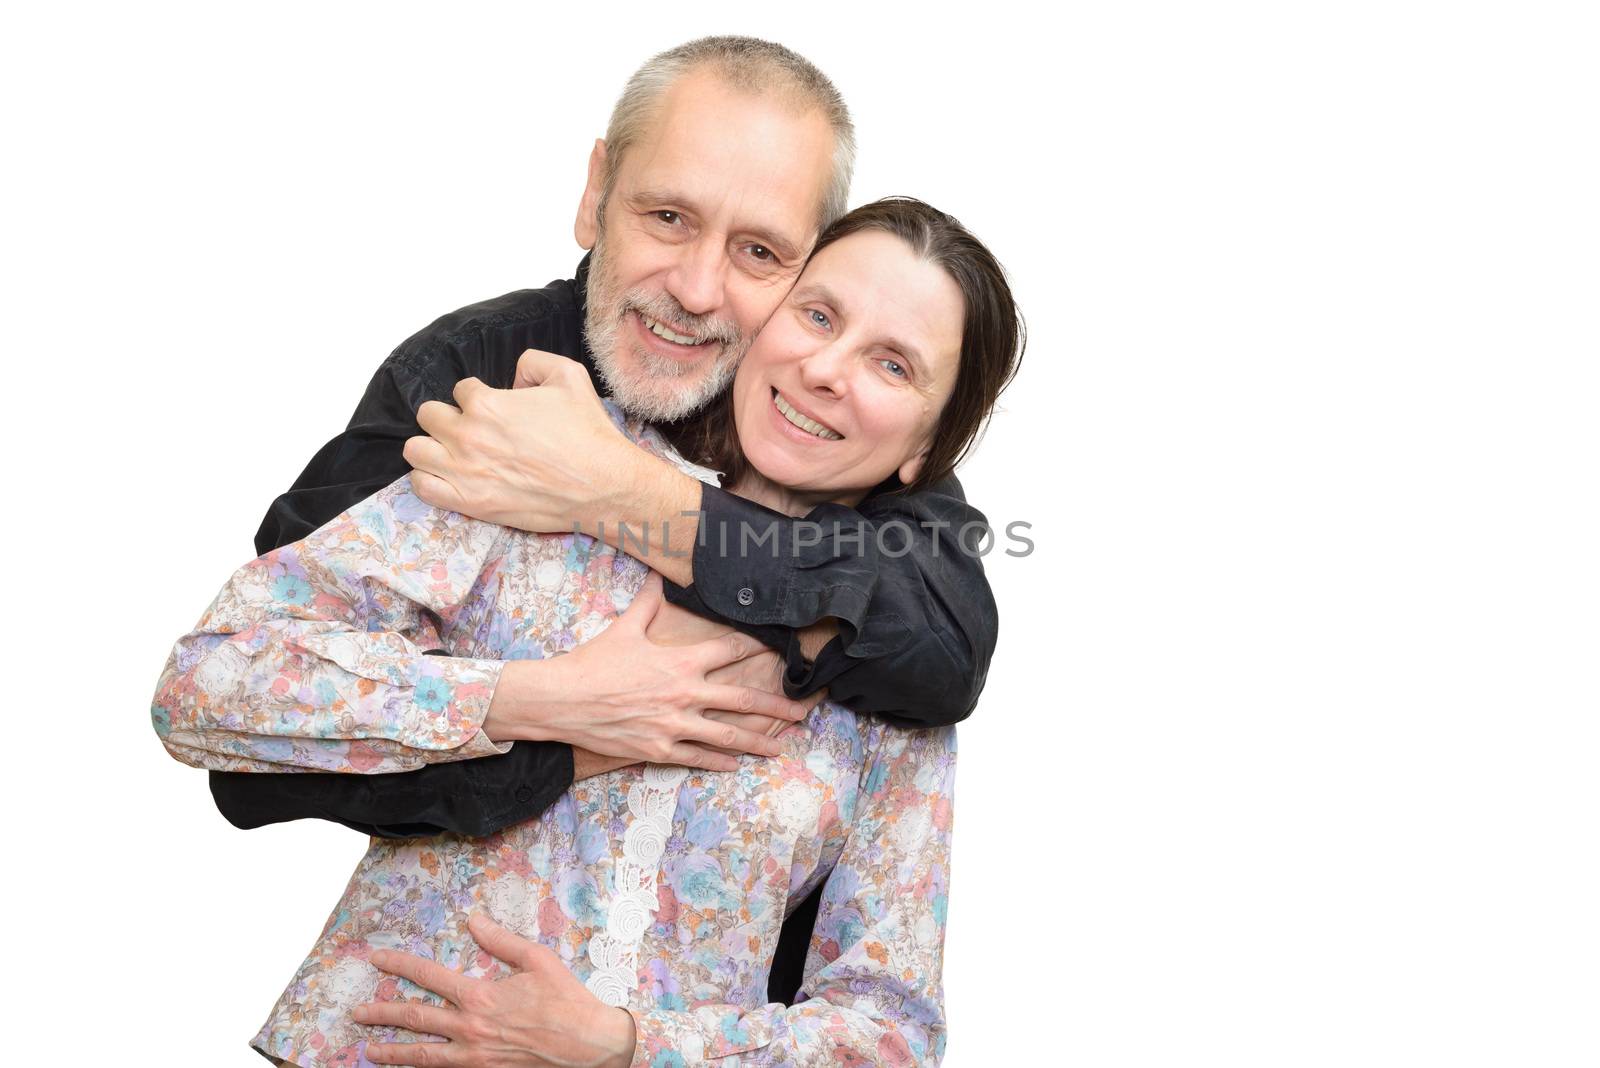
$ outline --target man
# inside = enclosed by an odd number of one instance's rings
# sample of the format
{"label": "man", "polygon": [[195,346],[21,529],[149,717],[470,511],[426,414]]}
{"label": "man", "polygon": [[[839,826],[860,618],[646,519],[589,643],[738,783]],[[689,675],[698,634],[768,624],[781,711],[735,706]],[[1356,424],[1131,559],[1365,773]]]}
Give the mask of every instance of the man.
{"label": "man", "polygon": [[[920,494],[871,494],[858,510],[824,505],[806,519],[854,535],[838,539],[684,476],[630,445],[584,393],[590,374],[621,408],[681,428],[726,385],[750,341],[789,290],[821,228],[844,211],[854,150],[849,114],[831,83],[808,62],[780,46],[743,37],[696,40],[654,58],[632,77],[591,157],[574,232],[586,255],[575,279],[506,295],[447,315],[400,346],[379,369],[345,432],[319,451],[291,490],[274,502],[257,536],[258,553],[297,539],[414,467],[415,489],[429,503],[532,531],[585,531],[643,557],[669,581],[668,600],[739,629],[782,653],[783,688],[791,699],[823,688],[855,710],[927,725],[949,724],[968,715],[982,686],[998,623],[980,561],[960,543],[962,531],[982,521],[953,480]],[[211,774],[213,794],[226,817],[243,828],[308,816],[331,819],[375,835],[484,834],[538,815],[577,778],[644,757],[720,768],[730,758],[705,746],[729,743],[757,752],[750,728],[796,710],[773,691],[777,656],[752,657],[736,636],[682,648],[652,642],[636,628],[615,627],[562,657],[537,663],[520,712],[545,719],[556,742],[518,743],[507,754],[380,776]],[[798,912],[773,967],[773,996],[788,1001],[796,983],[815,902]],[[769,541],[740,553],[747,530]],[[707,711],[723,718],[708,730]]]}

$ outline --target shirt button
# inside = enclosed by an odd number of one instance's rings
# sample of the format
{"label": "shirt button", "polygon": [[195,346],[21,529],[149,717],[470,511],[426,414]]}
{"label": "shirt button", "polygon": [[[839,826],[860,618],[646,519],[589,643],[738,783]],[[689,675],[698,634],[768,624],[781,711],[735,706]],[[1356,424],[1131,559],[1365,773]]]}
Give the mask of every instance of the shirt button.
{"label": "shirt button", "polygon": [[517,802],[522,803],[527,803],[533,798],[533,789],[529,786],[525,784],[517,788],[514,795]]}
{"label": "shirt button", "polygon": [[737,598],[739,603],[744,606],[749,606],[754,602],[755,596],[753,589],[745,586],[738,591]]}

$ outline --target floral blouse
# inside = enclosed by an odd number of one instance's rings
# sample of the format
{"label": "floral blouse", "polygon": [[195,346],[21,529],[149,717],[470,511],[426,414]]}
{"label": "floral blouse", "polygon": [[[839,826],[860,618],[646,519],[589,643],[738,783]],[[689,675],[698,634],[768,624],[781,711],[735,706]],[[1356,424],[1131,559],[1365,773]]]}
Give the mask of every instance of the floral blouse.
{"label": "floral blouse", "polygon": [[[555,951],[603,1003],[628,1009],[637,1024],[636,1066],[935,1064],[944,1052],[942,949],[948,894],[955,730],[904,731],[825,701],[784,738],[777,758],[742,757],[735,773],[638,764],[578,782],[541,817],[484,838],[373,839],[322,933],[251,1044],[268,1056],[303,1065],[363,1065],[365,1042],[433,1038],[353,1023],[350,1009],[369,1000],[440,999],[367,963],[373,948],[400,948],[479,978],[511,974],[470,938],[465,921],[476,910]],[[305,538],[243,566],[228,582],[193,632],[179,641],[160,679],[152,713],[157,732],[174,757],[196,766],[225,770],[384,773],[504,751],[479,731],[504,660],[555,656],[598,634],[627,606],[647,575],[646,565],[584,535],[532,535],[432,508],[414,496],[407,476]],[[768,973],[783,917],[821,882],[825,884],[796,1005],[766,1004]],[[655,432],[613,417],[642,446],[701,478]]]}

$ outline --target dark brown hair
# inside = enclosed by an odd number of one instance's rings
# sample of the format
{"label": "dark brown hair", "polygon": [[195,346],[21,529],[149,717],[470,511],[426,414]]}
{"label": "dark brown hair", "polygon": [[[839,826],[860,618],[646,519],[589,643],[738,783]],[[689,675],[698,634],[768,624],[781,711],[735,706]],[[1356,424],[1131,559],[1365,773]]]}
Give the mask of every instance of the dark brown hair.
{"label": "dark brown hair", "polygon": [[[838,219],[820,235],[811,255],[852,234],[869,230],[886,232],[902,239],[916,255],[943,268],[961,291],[964,302],[961,348],[955,385],[933,429],[930,449],[917,478],[902,488],[894,475],[879,489],[916,491],[946,478],[976,442],[998,397],[1018,371],[1025,346],[1025,327],[1002,268],[991,252],[953,217],[911,197],[889,197],[858,207]],[[725,473],[724,485],[731,485],[744,473],[746,462],[737,442],[731,389],[725,391],[700,414],[671,429],[670,435],[683,455]]]}

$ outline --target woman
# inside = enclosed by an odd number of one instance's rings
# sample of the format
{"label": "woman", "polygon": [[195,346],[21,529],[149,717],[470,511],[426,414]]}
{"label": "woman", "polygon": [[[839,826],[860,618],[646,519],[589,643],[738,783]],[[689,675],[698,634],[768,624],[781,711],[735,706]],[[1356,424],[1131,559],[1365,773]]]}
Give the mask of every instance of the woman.
{"label": "woman", "polygon": [[[665,1064],[741,1055],[741,1063],[938,1061],[944,1045],[940,979],[954,760],[953,730],[909,732],[824,703],[772,745],[770,759],[743,758],[732,773],[635,764],[578,782],[544,817],[484,839],[374,840],[319,941],[252,1044],[267,1056],[298,1064],[351,1064],[394,1055],[365,1043],[417,1035],[355,1024],[351,1013],[365,1001],[394,1002],[402,986],[370,963],[375,949],[407,949],[471,978],[507,973],[465,926],[481,911],[554,953],[585,984],[576,1001],[596,1063]],[[290,767],[377,773],[501,751],[517,729],[496,705],[497,688],[517,659],[555,655],[607,627],[646,585],[646,565],[581,535],[531,535],[423,506],[404,478],[308,537],[241,568],[169,662],[155,700],[156,729],[179,760],[229,771]],[[850,505],[890,478],[915,486],[944,477],[969,445],[1020,356],[1020,324],[1000,267],[954,220],[916,201],[895,199],[858,208],[826,231],[794,288],[745,356],[725,403],[686,450],[722,469],[735,493],[796,515],[829,501]],[[785,910],[826,881],[797,1005],[763,1005],[767,970]],[[706,478],[653,431],[612,413],[639,446]]]}

